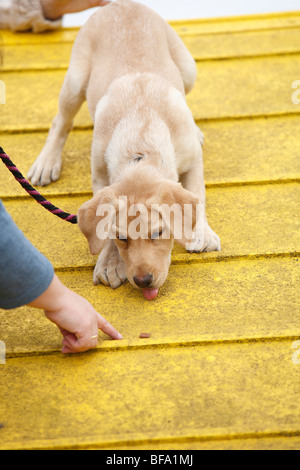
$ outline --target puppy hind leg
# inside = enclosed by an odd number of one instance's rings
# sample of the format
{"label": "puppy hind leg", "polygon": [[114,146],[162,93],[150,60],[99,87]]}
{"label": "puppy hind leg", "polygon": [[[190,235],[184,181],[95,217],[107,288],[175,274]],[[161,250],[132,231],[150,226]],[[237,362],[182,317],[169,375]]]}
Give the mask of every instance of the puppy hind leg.
{"label": "puppy hind leg", "polygon": [[179,70],[183,79],[186,94],[190,93],[194,86],[196,81],[197,75],[197,69],[195,61],[181,39],[178,35],[168,23],[166,23],[166,27],[167,37],[170,53],[172,58]]}

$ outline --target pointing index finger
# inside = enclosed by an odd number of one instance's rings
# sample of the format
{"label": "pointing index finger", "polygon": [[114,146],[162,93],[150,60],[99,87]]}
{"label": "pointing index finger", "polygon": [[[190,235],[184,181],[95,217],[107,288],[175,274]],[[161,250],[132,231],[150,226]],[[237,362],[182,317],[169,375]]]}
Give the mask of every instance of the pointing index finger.
{"label": "pointing index finger", "polygon": [[102,329],[102,331],[113,339],[115,340],[119,340],[123,339],[122,335],[106,320],[99,314],[98,315],[98,326],[101,331]]}

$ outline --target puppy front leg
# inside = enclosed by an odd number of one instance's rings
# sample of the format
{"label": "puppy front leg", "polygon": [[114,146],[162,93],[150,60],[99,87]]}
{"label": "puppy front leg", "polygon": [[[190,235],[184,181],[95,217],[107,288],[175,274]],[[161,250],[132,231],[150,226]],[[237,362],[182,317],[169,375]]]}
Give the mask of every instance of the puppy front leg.
{"label": "puppy front leg", "polygon": [[121,258],[115,243],[113,240],[107,240],[107,241],[99,256],[97,263],[95,267],[93,277],[94,285],[97,285],[101,283],[114,289],[118,288],[121,285],[127,280],[126,267],[124,262]]}
{"label": "puppy front leg", "polygon": [[202,252],[221,251],[221,244],[220,239],[216,233],[212,230],[207,221],[205,204],[206,202],[206,193],[204,180],[203,157],[202,147],[204,140],[204,136],[197,126],[197,131],[200,144],[198,154],[194,164],[189,171],[182,175],[181,180],[184,187],[188,190],[199,196],[199,202],[202,206],[202,210],[200,214],[201,220],[199,220],[198,227],[195,234],[194,240],[188,245],[187,250],[196,253]]}
{"label": "puppy front leg", "polygon": [[43,149],[28,173],[28,177],[31,181],[33,185],[37,185],[44,186],[49,184],[58,180],[61,172],[61,158],[63,149],[68,136],[73,126],[73,119],[80,108],[85,98],[82,89],[79,93],[74,93],[74,77],[72,77],[69,70],[60,93],[59,104],[59,111],[53,122],[45,145]]}

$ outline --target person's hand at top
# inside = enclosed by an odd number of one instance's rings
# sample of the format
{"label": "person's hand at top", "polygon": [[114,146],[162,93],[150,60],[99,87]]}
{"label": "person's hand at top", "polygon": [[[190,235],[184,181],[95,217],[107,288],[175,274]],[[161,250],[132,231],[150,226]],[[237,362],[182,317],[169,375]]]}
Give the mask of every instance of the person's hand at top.
{"label": "person's hand at top", "polygon": [[50,20],[55,20],[59,18],[65,14],[79,12],[91,8],[99,6],[104,6],[112,2],[105,0],[41,0],[42,5],[45,17]]}
{"label": "person's hand at top", "polygon": [[62,26],[62,19],[65,14],[78,12],[95,7],[102,7],[110,4],[111,0],[7,0],[4,2],[0,0],[0,29],[9,29],[16,32],[31,31],[37,33],[56,30]]}

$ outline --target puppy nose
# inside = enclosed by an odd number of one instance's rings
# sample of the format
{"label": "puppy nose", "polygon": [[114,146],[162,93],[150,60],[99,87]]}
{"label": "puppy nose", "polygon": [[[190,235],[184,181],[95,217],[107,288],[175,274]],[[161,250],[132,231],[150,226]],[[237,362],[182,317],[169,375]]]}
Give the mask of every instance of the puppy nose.
{"label": "puppy nose", "polygon": [[142,288],[148,287],[152,284],[153,280],[153,276],[152,274],[148,274],[142,277],[134,277],[133,279],[137,286],[141,287]]}

